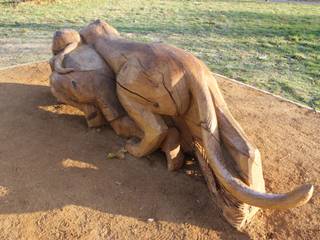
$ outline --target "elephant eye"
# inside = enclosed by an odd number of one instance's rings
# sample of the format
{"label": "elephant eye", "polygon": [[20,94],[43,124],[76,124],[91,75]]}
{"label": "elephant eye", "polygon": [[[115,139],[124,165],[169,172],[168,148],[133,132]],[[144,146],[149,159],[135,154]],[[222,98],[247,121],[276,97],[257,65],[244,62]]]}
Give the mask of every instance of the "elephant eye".
{"label": "elephant eye", "polygon": [[73,87],[76,89],[77,87],[77,85],[75,81],[73,79],[71,82]]}

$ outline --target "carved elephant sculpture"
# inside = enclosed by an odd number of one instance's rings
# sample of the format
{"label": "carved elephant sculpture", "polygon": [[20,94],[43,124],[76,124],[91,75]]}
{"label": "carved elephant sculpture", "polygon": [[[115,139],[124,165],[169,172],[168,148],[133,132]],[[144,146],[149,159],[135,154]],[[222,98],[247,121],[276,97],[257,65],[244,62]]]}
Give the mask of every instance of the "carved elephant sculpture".
{"label": "carved elephant sculpture", "polygon": [[[125,148],[133,155],[139,157],[144,156],[163,146],[165,141],[171,138],[172,128],[180,130],[175,133],[175,138],[180,140],[175,142],[174,154],[192,149],[195,153],[205,176],[210,191],[214,196],[224,216],[233,226],[240,228],[250,219],[259,208],[287,209],[305,204],[311,198],[313,191],[313,186],[309,184],[304,185],[288,193],[282,194],[266,193],[259,151],[249,140],[240,126],[231,114],[225,102],[214,77],[204,63],[191,54],[181,49],[161,43],[140,43],[123,39],[115,29],[103,21],[98,20],[90,24],[79,32],[84,42],[97,51],[114,75],[116,92],[121,105],[142,132],[139,143],[128,143]],[[65,60],[60,59],[56,64],[62,69],[66,68],[68,72],[73,66],[62,66]],[[222,152],[222,146],[227,150],[229,157]],[[103,113],[103,108],[99,104],[99,108]]]}

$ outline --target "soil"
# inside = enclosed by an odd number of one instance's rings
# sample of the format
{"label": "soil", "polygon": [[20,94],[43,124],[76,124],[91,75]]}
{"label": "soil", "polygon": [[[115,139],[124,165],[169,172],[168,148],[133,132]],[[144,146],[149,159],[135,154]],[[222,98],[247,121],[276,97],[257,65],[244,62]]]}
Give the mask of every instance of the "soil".
{"label": "soil", "polygon": [[262,156],[267,190],[275,192],[285,192],[304,182],[312,182],[315,186],[315,195],[307,205],[290,210],[282,211],[265,210],[257,214],[253,221],[243,232],[239,232],[228,225],[219,215],[214,203],[210,198],[203,178],[199,177],[196,168],[190,170],[188,165],[178,172],[167,172],[165,158],[160,152],[144,158],[137,159],[127,154],[125,159],[108,159],[107,154],[119,150],[125,142],[115,135],[108,126],[98,130],[88,129],[81,113],[71,107],[59,105],[49,91],[48,80],[49,69],[47,64],[40,63],[6,69],[0,71],[0,211],[0,239],[195,239],[320,239],[320,201],[319,194],[320,172],[320,114],[236,83],[220,78],[219,83],[231,110],[250,138],[260,149]]}

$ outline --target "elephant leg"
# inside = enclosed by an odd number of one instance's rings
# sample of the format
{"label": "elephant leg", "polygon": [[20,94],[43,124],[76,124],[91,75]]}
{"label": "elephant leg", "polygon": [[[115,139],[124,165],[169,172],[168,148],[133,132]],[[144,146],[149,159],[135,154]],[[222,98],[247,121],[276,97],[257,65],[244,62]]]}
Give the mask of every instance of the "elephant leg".
{"label": "elephant leg", "polygon": [[122,137],[128,138],[133,137],[141,138],[143,137],[143,133],[138,127],[136,124],[129,116],[125,115],[125,116],[118,118],[110,122],[109,122],[111,126],[116,133],[118,135]]}
{"label": "elephant leg", "polygon": [[184,162],[184,157],[180,143],[181,141],[180,135],[179,131],[175,128],[169,128],[167,134],[167,135],[161,146],[161,150],[165,153],[167,160],[167,167],[169,171],[174,171],[179,169],[183,166]]}
{"label": "elephant leg", "polygon": [[[129,117],[127,115],[123,109],[120,104],[110,104],[110,99],[106,96],[99,96],[96,101],[99,108],[102,112],[105,117],[109,122],[111,126],[118,136],[125,137],[125,138],[134,137],[142,138],[143,134],[134,121]],[[111,111],[110,109],[110,105],[113,105],[114,107]]]}
{"label": "elephant leg", "polygon": [[121,87],[117,87],[117,91],[119,99],[122,105],[128,113],[128,114],[139,127],[143,132],[144,134],[140,142],[136,143],[127,143],[126,148],[129,153],[137,157],[141,157],[146,155],[150,153],[159,148],[162,142],[166,136],[168,131],[168,128],[161,116],[153,113],[149,111],[139,103],[135,99],[129,95],[130,93],[126,90]]}
{"label": "elephant leg", "polygon": [[88,104],[81,104],[82,106],[82,111],[84,114],[89,128],[99,127],[103,126],[106,122],[103,115],[99,109],[96,106]]}

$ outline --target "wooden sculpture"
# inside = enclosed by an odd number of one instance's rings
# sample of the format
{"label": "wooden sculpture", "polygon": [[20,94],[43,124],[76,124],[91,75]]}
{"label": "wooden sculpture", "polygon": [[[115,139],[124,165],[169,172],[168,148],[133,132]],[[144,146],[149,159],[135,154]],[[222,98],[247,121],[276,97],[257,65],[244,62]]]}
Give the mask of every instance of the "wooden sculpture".
{"label": "wooden sculpture", "polygon": [[[83,112],[86,118],[89,127],[101,127],[107,120],[116,133],[123,137],[137,137],[141,138],[143,136],[142,132],[130,118],[129,118],[119,102],[116,95],[116,83],[114,74],[109,67],[92,47],[82,42],[78,32],[70,29],[64,29],[55,33],[53,39],[52,50],[53,56],[50,61],[52,73],[50,77],[50,82],[51,92],[59,101],[77,108]],[[162,149],[168,159],[167,164],[170,171],[178,169],[183,165],[183,156],[182,152],[176,150],[179,145],[180,140],[178,132],[175,128],[170,128],[167,139],[162,144]]]}
{"label": "wooden sculpture", "polygon": [[[259,208],[286,209],[303,205],[311,198],[313,191],[313,186],[309,184],[304,185],[288,193],[282,194],[276,194],[266,193],[259,150],[250,142],[240,126],[232,116],[220,92],[216,81],[204,63],[189,53],[178,48],[166,44],[156,43],[147,44],[124,40],[115,29],[103,21],[97,20],[80,31],[81,37],[88,46],[96,50],[113,72],[116,82],[116,92],[121,104],[131,118],[143,133],[140,137],[141,141],[137,143],[130,142],[126,144],[126,149],[133,155],[139,157],[144,156],[159,148],[167,149],[168,156],[170,162],[170,155],[183,157],[182,152],[192,150],[196,155],[210,190],[227,221],[235,227],[240,228],[249,221]],[[67,58],[63,56],[56,61],[59,69],[66,72],[75,71],[64,75],[77,74],[77,70],[67,63]]]}

